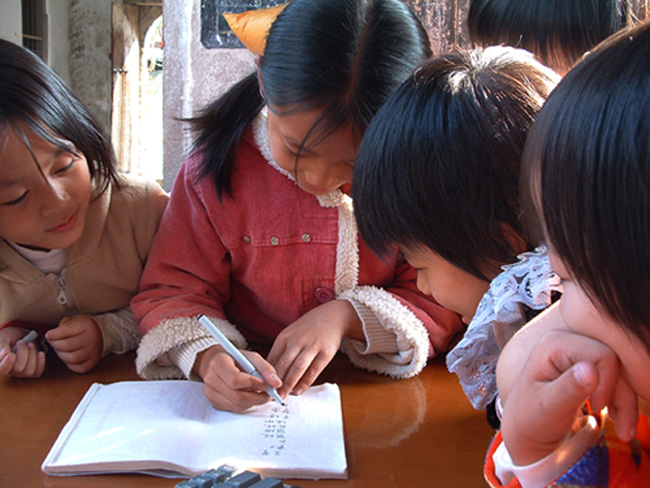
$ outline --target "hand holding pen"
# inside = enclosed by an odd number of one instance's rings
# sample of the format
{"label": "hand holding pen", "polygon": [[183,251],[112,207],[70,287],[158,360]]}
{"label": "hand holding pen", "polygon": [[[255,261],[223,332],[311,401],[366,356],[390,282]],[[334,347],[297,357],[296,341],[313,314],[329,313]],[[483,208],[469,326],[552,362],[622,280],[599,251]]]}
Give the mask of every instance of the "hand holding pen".
{"label": "hand holding pen", "polygon": [[[270,397],[279,403],[284,405],[284,401],[277,391],[282,383],[275,373],[274,368],[256,353],[237,349],[214,324],[206,317],[202,315],[198,320],[217,342],[220,348],[213,347],[200,354],[201,359],[197,359],[197,363],[201,363],[195,371],[201,376],[206,386],[205,390],[206,396],[214,407],[223,410],[242,412],[255,405],[266,403]],[[239,367],[233,365],[233,359]]]}
{"label": "hand holding pen", "polygon": [[[44,352],[39,350],[35,345],[31,344],[39,335],[33,330],[25,334],[23,329],[16,327],[8,327],[0,330],[0,379],[6,377],[36,378],[41,376],[45,367],[45,356]],[[8,344],[12,344],[11,348]]]}
{"label": "hand holding pen", "polygon": [[[36,339],[38,338],[38,334],[35,330],[30,330],[21,340],[20,338],[19,342],[23,342],[24,344],[28,344],[32,342]],[[18,345],[17,343],[12,346],[11,350],[12,354],[17,352]]]}

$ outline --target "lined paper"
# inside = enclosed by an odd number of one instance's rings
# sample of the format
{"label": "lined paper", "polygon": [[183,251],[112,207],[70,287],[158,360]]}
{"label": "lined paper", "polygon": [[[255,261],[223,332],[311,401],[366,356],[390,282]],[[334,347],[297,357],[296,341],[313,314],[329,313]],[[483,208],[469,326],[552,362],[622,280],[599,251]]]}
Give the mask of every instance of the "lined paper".
{"label": "lined paper", "polygon": [[159,475],[194,475],[227,463],[239,468],[257,470],[261,475],[297,478],[347,478],[347,472],[339,387],[329,383],[310,388],[300,396],[289,396],[284,406],[272,401],[239,414],[215,410],[204,396],[202,383],[182,380],[120,382],[106,385],[97,383],[93,384],[60,434],[42,466],[44,473],[61,475],[113,472],[143,472]]}

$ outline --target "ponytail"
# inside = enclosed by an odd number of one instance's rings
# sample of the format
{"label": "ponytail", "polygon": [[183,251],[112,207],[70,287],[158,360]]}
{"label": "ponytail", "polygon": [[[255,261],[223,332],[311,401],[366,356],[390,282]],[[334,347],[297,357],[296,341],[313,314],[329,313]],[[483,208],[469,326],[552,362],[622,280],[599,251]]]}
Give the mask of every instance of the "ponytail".
{"label": "ponytail", "polygon": [[214,180],[218,196],[221,200],[224,193],[231,195],[231,178],[235,155],[237,151],[240,139],[246,127],[260,112],[264,105],[256,72],[253,72],[240,81],[221,97],[204,108],[198,116],[190,120],[192,128],[197,135],[193,144],[193,151],[202,150],[201,168],[199,178],[211,176]]}

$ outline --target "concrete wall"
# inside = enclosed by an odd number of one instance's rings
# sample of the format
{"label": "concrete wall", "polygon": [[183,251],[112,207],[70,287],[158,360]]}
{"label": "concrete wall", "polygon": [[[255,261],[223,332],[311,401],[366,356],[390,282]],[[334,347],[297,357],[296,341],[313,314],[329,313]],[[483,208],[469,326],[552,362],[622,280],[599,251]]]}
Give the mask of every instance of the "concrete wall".
{"label": "concrete wall", "polygon": [[175,119],[192,117],[204,106],[226,90],[244,75],[254,69],[253,56],[245,49],[207,49],[200,43],[200,0],[179,1],[175,0],[165,0],[163,5],[164,25],[163,113],[164,151],[163,186],[169,191],[177,172],[189,151],[191,140],[187,130],[187,124]]}
{"label": "concrete wall", "polygon": [[48,47],[46,63],[59,75],[68,86],[72,86],[70,70],[70,53],[68,37],[69,33],[70,0],[47,0],[46,9],[46,14],[48,18],[48,26],[46,42]]}
{"label": "concrete wall", "polygon": [[112,71],[111,50],[112,28],[112,1],[104,0],[69,0],[69,26],[70,68],[71,88],[80,99],[85,102],[89,109],[96,117],[107,133],[111,131],[112,87]]}
{"label": "concrete wall", "polygon": [[22,45],[22,25],[21,0],[2,0],[2,15],[0,15],[0,38],[10,41],[16,44]]}

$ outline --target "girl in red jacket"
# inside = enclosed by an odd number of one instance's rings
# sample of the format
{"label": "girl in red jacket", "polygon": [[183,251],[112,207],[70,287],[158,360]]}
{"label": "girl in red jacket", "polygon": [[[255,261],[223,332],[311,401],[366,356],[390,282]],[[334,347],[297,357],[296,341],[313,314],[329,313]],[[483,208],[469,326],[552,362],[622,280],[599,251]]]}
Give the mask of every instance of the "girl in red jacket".
{"label": "girl in red jacket", "polygon": [[420,23],[400,0],[293,0],[280,14],[269,31],[264,54],[257,59],[257,69],[211,105],[195,121],[196,149],[176,177],[170,202],[141,282],[141,291],[132,303],[143,337],[137,357],[137,369],[144,378],[199,377],[205,382],[206,396],[216,408],[238,411],[268,401],[263,381],[244,373],[200,325],[197,317],[206,314],[235,345],[245,350],[248,341],[273,343],[267,358],[245,351],[270,385],[284,397],[292,392],[299,394],[312,384],[341,347],[356,365],[400,378],[416,375],[431,356],[445,351],[461,326],[459,318],[416,290],[415,272],[394,248],[384,260],[373,254],[358,237],[349,191],[357,148],[365,129],[377,109],[418,64],[431,54],[428,38]]}

